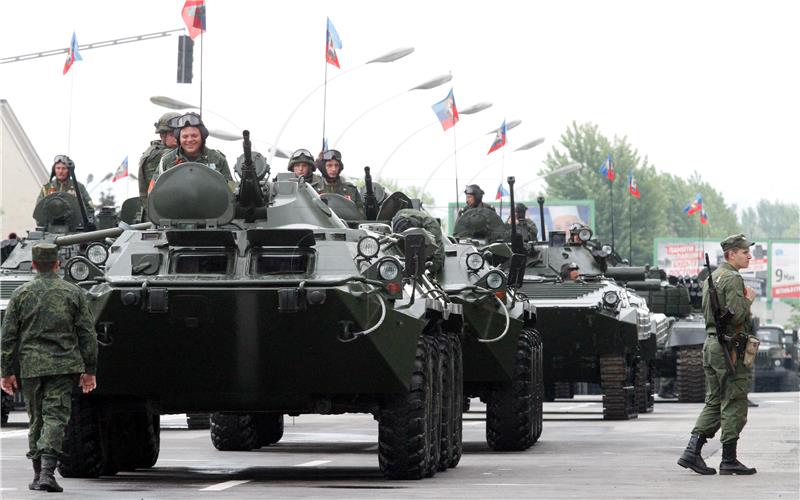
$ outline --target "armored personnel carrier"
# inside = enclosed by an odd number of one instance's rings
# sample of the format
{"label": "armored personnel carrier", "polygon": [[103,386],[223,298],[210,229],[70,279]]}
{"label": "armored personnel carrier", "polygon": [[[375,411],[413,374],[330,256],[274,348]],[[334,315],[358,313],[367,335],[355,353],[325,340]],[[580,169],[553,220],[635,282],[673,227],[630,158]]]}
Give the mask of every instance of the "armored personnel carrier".
{"label": "armored personnel carrier", "polygon": [[[239,187],[232,193],[223,176],[201,164],[185,163],[161,174],[149,196],[147,211],[153,228],[125,231],[113,242],[102,274],[85,280],[98,331],[99,351],[98,376],[103,382],[94,394],[76,396],[66,439],[66,456],[59,468],[66,477],[87,476],[153,465],[158,455],[157,416],[164,413],[211,412],[212,442],[220,450],[246,450],[275,443],[282,435],[282,415],[372,412],[379,424],[379,469],[390,479],[419,479],[455,464],[443,461],[442,447],[452,446],[454,434],[443,429],[442,401],[447,394],[452,401],[461,366],[459,337],[442,329],[458,312],[426,275],[426,239],[413,228],[399,235],[382,226],[349,228],[303,179],[286,172],[267,182],[268,167],[253,164],[247,134]],[[450,411],[448,429],[460,428],[461,414]],[[96,237],[91,233],[79,237],[84,242]]]}

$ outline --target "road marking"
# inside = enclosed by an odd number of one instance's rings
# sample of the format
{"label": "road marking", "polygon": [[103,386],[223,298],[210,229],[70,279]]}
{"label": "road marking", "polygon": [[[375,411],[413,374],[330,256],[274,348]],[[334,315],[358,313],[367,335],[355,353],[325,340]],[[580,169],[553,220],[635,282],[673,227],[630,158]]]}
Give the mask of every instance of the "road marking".
{"label": "road marking", "polygon": [[472,486],[546,486],[549,484],[541,483],[473,483]]}
{"label": "road marking", "polygon": [[0,491],[13,491],[17,490],[17,488],[0,487]]}
{"label": "road marking", "polygon": [[583,404],[578,404],[570,406],[562,407],[559,409],[562,411],[577,409],[589,407],[597,404],[595,403],[581,403]]}
{"label": "road marking", "polygon": [[233,481],[228,481],[217,484],[200,489],[199,491],[221,491],[227,489],[250,482],[252,480],[231,480]]}
{"label": "road marking", "polygon": [[1,439],[17,437],[22,436],[27,436],[28,434],[28,430],[18,430],[14,431],[8,431],[0,433],[0,437]]}
{"label": "road marking", "polygon": [[316,460],[304,463],[295,465],[295,467],[314,467],[326,464],[331,462],[331,460]]}

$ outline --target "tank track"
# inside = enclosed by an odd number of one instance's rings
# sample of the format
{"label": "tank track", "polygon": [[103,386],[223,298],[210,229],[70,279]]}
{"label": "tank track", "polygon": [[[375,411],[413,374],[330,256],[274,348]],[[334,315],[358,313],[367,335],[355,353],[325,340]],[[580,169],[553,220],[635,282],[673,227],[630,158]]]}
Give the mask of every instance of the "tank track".
{"label": "tank track", "polygon": [[678,398],[679,402],[698,403],[705,401],[705,376],[703,366],[703,360],[702,345],[695,346],[686,346],[682,347],[678,350],[676,374],[676,389],[678,393]]}
{"label": "tank track", "polygon": [[635,394],[636,408],[639,413],[648,413],[654,411],[653,376],[653,371],[646,360],[641,359],[636,363],[635,382]]}
{"label": "tank track", "polygon": [[638,417],[635,401],[634,387],[631,383],[627,364],[624,356],[604,356],[600,358],[601,384],[603,395],[604,419],[609,420],[626,420]]}

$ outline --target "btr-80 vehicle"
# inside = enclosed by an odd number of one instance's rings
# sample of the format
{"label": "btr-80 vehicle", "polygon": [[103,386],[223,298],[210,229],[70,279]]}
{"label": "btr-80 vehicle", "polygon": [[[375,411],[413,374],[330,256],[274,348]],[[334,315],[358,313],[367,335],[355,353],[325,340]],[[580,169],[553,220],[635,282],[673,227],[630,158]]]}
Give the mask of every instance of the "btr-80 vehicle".
{"label": "btr-80 vehicle", "polygon": [[[246,133],[240,185],[232,193],[223,176],[202,164],[186,163],[162,173],[147,200],[151,229],[124,231],[113,243],[101,274],[93,271],[85,281],[95,318],[100,347],[97,375],[102,382],[92,395],[76,395],[59,472],[68,477],[88,476],[153,465],[158,455],[157,415],[167,413],[211,411],[212,440],[216,448],[246,450],[276,442],[281,437],[283,415],[371,412],[379,423],[379,468],[386,477],[400,479],[423,478],[454,465],[447,450],[453,446],[461,420],[461,412],[448,411],[447,429],[443,424],[442,399],[454,400],[456,381],[461,379],[460,338],[444,328],[459,312],[426,275],[427,242],[421,230],[413,228],[399,235],[369,227],[349,228],[302,178],[283,172],[270,183],[266,163],[253,163]],[[397,239],[394,252],[386,251],[386,238]],[[91,240],[92,233],[66,238]],[[67,273],[81,260],[67,262]]]}

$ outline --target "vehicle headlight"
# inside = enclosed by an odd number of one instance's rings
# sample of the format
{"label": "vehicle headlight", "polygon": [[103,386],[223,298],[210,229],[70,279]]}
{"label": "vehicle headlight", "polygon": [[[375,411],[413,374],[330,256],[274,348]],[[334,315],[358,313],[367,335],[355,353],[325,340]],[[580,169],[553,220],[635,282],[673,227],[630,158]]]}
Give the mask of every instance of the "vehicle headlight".
{"label": "vehicle headlight", "polygon": [[89,266],[84,262],[80,260],[75,260],[69,264],[67,268],[67,272],[71,279],[75,281],[83,281],[87,279],[90,273]]}
{"label": "vehicle headlight", "polygon": [[357,248],[358,254],[362,257],[366,259],[371,259],[378,255],[380,249],[380,245],[378,239],[372,236],[364,236],[359,240],[357,244]]}
{"label": "vehicle headlight", "polygon": [[498,271],[492,271],[486,274],[486,283],[489,288],[495,290],[501,288],[503,285],[505,280],[503,274]]}
{"label": "vehicle headlight", "polygon": [[385,281],[396,280],[400,272],[400,267],[396,261],[392,260],[385,260],[378,265],[378,273],[380,278]]}
{"label": "vehicle headlight", "polygon": [[603,301],[606,306],[613,307],[618,303],[620,299],[619,294],[615,291],[608,291],[603,294]]}
{"label": "vehicle headlight", "polygon": [[103,244],[99,243],[94,243],[89,245],[86,251],[86,257],[94,264],[98,266],[104,264],[107,259],[109,254],[107,248]]}
{"label": "vehicle headlight", "polygon": [[485,264],[485,260],[482,254],[475,252],[473,252],[466,255],[466,264],[467,268],[471,271],[477,271],[481,269]]}
{"label": "vehicle headlight", "polygon": [[590,229],[586,228],[580,230],[578,234],[579,239],[583,242],[589,241],[591,239],[592,233]]}
{"label": "vehicle headlight", "polygon": [[775,367],[780,367],[782,364],[782,360],[778,359],[775,359],[774,362]]}

